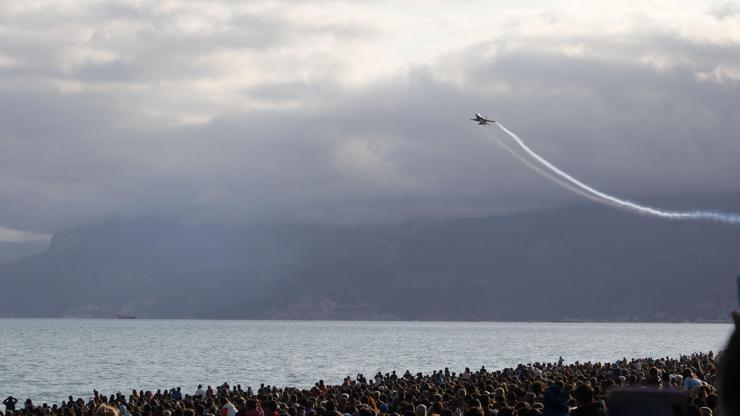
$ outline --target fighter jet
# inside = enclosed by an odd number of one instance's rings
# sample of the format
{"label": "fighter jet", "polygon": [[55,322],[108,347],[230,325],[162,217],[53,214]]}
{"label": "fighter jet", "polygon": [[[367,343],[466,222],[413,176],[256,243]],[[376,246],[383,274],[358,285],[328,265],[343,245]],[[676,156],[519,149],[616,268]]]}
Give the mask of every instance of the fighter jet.
{"label": "fighter jet", "polygon": [[470,119],[470,120],[478,122],[479,125],[487,125],[488,123],[492,123],[496,121],[494,120],[490,120],[485,117],[479,113],[475,113],[475,118]]}

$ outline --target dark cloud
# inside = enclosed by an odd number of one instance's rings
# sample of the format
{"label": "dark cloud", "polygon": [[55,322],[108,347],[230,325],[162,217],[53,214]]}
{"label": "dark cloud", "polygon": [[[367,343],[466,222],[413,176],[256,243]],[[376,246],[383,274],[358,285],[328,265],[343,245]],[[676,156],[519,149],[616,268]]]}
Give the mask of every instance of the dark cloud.
{"label": "dark cloud", "polygon": [[[482,41],[372,81],[355,84],[332,78],[282,78],[216,90],[232,99],[261,104],[261,108],[210,107],[221,97],[211,90],[201,93],[194,85],[201,81],[222,82],[200,59],[218,47],[258,48],[270,54],[310,33],[333,38],[364,36],[372,29],[341,24],[299,24],[264,14],[229,16],[229,26],[217,34],[194,38],[172,35],[144,10],[109,4],[94,10],[110,19],[134,22],[139,31],[119,46],[97,31],[92,35],[111,51],[64,68],[52,46],[30,40],[25,53],[19,40],[0,42],[0,54],[25,57],[25,63],[3,69],[6,80],[0,83],[0,183],[0,214],[6,227],[51,232],[70,225],[118,215],[170,217],[187,221],[240,222],[258,221],[369,222],[474,215],[553,206],[578,200],[529,170],[499,148],[491,139],[504,136],[493,127],[482,129],[467,120],[472,112],[485,112],[509,126],[552,162],[595,186],[634,199],[673,194],[737,189],[740,120],[735,109],[740,96],[737,79],[710,75],[737,69],[738,44],[706,43],[656,33],[617,38],[568,36],[547,40],[530,39]],[[205,123],[172,123],[170,118],[149,114],[159,112],[206,114]],[[568,53],[567,45],[586,45],[592,52]]]}

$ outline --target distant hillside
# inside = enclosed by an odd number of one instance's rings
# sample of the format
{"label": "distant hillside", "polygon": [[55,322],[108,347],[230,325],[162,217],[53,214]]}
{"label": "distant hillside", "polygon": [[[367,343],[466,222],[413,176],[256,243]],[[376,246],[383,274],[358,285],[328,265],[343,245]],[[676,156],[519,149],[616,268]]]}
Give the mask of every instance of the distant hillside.
{"label": "distant hillside", "polygon": [[[710,223],[671,222],[636,216],[594,205],[577,206],[504,216],[376,226],[332,226],[286,225],[242,227],[188,226],[158,220],[118,220],[66,230],[55,235],[47,251],[23,260],[0,265],[0,279],[3,289],[1,316],[50,316],[113,317],[120,312],[135,312],[139,317],[202,318],[481,320],[724,320],[736,301],[734,279],[740,271],[740,228]],[[740,194],[725,196],[714,206],[740,210]]]}
{"label": "distant hillside", "polygon": [[31,241],[27,242],[0,242],[0,264],[19,260],[41,252],[48,247],[48,243],[41,241]]}

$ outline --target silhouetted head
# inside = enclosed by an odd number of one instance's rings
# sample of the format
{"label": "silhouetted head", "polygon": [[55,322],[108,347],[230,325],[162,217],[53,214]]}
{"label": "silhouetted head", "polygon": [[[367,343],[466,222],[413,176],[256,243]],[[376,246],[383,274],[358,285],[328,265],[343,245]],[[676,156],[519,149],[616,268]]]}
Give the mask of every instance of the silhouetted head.
{"label": "silhouetted head", "polygon": [[594,390],[591,385],[587,384],[581,384],[574,390],[572,394],[576,401],[578,405],[582,405],[587,404],[593,402],[594,396]]}
{"label": "silhouetted head", "polygon": [[[735,326],[734,331],[721,357],[718,370],[721,405],[721,415],[740,415],[740,397],[737,393],[740,389],[740,313],[733,311],[732,316]],[[740,285],[740,275],[738,279]]]}

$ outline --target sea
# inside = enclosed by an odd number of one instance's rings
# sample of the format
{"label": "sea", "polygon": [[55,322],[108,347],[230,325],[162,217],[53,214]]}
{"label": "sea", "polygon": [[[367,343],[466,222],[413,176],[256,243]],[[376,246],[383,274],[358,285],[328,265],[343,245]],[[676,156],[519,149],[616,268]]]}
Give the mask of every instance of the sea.
{"label": "sea", "polygon": [[261,383],[280,386],[310,387],[320,379],[333,385],[359,373],[370,376],[378,372],[429,372],[446,368],[456,372],[468,367],[475,370],[483,366],[491,370],[532,362],[555,362],[561,357],[568,363],[578,361],[612,362],[623,358],[673,356],[722,349],[733,328],[728,324],[477,322],[256,321],[180,320],[88,320],[34,319],[0,319],[0,396],[12,395],[22,400],[30,398],[36,403],[60,403],[69,396],[90,398],[94,389],[106,394],[118,392],[130,393],[132,389],[154,390],[181,386],[184,392],[193,393],[198,384],[216,386],[225,382],[235,385],[258,387]]}

